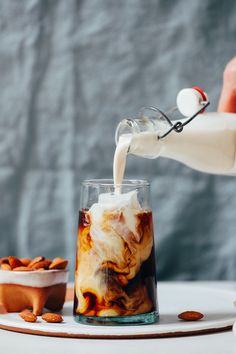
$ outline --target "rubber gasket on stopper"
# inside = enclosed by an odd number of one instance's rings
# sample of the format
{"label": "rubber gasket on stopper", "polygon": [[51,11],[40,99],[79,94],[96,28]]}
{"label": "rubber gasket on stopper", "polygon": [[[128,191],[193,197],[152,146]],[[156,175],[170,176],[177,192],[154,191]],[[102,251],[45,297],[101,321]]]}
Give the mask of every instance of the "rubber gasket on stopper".
{"label": "rubber gasket on stopper", "polygon": [[202,97],[203,101],[207,101],[208,99],[205,93],[200,87],[196,86],[194,86],[193,89],[194,89],[200,93]]}

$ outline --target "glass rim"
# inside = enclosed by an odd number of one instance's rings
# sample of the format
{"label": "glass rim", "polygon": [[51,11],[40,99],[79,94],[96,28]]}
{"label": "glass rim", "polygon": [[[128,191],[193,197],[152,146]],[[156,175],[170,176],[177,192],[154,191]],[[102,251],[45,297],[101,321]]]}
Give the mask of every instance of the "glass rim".
{"label": "glass rim", "polygon": [[[82,186],[114,186],[114,180],[112,179],[85,179],[87,180],[83,180],[81,183]],[[122,183],[117,185],[119,187],[143,187],[147,186],[146,187],[150,186],[150,184],[148,180],[140,179],[124,179]]]}

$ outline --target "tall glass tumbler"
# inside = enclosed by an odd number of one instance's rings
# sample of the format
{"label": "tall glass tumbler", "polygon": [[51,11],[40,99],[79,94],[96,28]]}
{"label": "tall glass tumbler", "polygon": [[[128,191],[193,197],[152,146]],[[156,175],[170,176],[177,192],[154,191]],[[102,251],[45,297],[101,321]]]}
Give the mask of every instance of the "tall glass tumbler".
{"label": "tall glass tumbler", "polygon": [[125,180],[121,187],[121,193],[117,194],[114,187],[113,180],[87,180],[82,183],[81,196],[81,207],[79,213],[79,218],[75,278],[74,316],[76,321],[80,323],[91,324],[116,325],[121,324],[145,324],[157,322],[158,317],[158,311],[156,285],[155,253],[152,216],[152,212],[149,206],[149,185],[147,181],[139,180]]}

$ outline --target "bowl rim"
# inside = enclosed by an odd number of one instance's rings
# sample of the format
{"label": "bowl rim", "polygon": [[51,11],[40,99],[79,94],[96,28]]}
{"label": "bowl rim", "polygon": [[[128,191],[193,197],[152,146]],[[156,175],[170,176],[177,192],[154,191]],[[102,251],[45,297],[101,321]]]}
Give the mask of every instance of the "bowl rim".
{"label": "bowl rim", "polygon": [[22,271],[6,270],[1,270],[0,268],[0,274],[4,272],[4,274],[10,273],[19,274],[43,274],[54,273],[65,272],[69,272],[69,270],[67,269],[57,269],[41,270],[36,270]]}

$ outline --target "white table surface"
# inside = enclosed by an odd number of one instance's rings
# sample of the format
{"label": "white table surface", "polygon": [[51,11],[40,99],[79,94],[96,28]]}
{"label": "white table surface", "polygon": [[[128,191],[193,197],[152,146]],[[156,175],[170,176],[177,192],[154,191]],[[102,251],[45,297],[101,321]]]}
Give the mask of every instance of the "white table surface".
{"label": "white table surface", "polygon": [[[156,353],[160,353],[167,354],[171,353],[178,354],[194,354],[198,353],[205,354],[221,354],[236,353],[236,336],[231,331],[207,335],[191,336],[186,337],[170,338],[126,340],[102,340],[58,338],[40,336],[23,334],[0,330],[0,354],[48,354],[53,353],[58,354],[63,353],[74,354],[72,353],[93,354],[125,354],[127,353],[132,354],[145,353],[143,354]],[[202,286],[224,288],[224,289],[235,290],[235,299],[236,297],[236,282],[197,282]]]}

